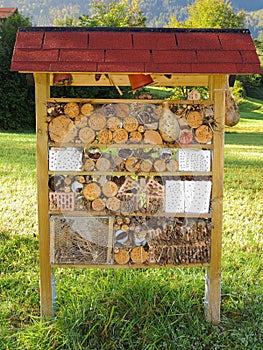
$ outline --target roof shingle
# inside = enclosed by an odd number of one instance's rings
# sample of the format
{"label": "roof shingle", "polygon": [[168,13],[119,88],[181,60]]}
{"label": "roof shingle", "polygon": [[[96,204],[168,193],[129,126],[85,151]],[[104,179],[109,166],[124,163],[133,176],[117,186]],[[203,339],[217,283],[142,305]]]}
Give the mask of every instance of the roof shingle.
{"label": "roof shingle", "polygon": [[5,19],[9,17],[14,14],[18,13],[18,9],[16,8],[0,8],[0,19]]}
{"label": "roof shingle", "polygon": [[90,72],[107,73],[114,72],[155,73],[216,74],[263,74],[253,41],[248,30],[200,29],[136,28],[88,28],[66,27],[36,28],[20,28],[15,45],[11,67],[11,71],[40,72]]}

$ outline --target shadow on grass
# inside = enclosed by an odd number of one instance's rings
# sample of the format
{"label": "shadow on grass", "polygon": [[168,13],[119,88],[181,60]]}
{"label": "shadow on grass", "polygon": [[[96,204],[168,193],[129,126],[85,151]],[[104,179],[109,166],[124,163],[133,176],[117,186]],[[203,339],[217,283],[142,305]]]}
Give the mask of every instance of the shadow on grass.
{"label": "shadow on grass", "polygon": [[262,102],[261,100],[253,99],[249,99],[251,100],[247,100],[239,105],[239,109],[243,117],[247,119],[254,120],[261,120],[262,122],[263,116],[262,106]]}
{"label": "shadow on grass", "polygon": [[[73,349],[79,341],[83,349],[174,349],[170,346],[180,338],[180,344],[175,349],[192,349],[191,345],[200,334],[200,324],[204,324],[208,335],[211,325],[205,324],[205,318],[203,307],[204,283],[199,274],[199,279],[193,280],[193,270],[183,273],[173,270],[162,269],[163,273],[158,270],[147,271],[143,270],[129,271],[118,270],[92,273],[95,279],[92,284],[87,280],[88,289],[81,295],[76,291],[63,289],[62,294],[58,299],[63,302],[59,305],[57,320],[60,329],[65,332],[64,336],[69,340],[68,347]],[[68,297],[75,294],[75,298]]]}
{"label": "shadow on grass", "polygon": [[261,133],[245,133],[231,132],[227,132],[225,135],[225,144],[227,145],[231,145],[250,146],[263,146],[263,134]]}
{"label": "shadow on grass", "polygon": [[238,303],[230,294],[223,297],[222,323],[217,327],[206,322],[203,305],[204,287],[200,272],[197,271],[198,279],[193,269],[177,270],[164,269],[161,275],[159,270],[145,271],[113,271],[90,273],[100,281],[94,280],[93,287],[87,279],[85,283],[90,284],[87,290],[82,288],[82,294],[78,293],[76,289],[63,289],[56,322],[56,328],[61,332],[65,348],[75,349],[78,343],[81,349],[111,349],[154,350],[201,349],[205,350],[226,348],[227,349],[261,349],[260,345],[262,318],[260,311],[255,312],[259,302],[245,293],[238,296]]}

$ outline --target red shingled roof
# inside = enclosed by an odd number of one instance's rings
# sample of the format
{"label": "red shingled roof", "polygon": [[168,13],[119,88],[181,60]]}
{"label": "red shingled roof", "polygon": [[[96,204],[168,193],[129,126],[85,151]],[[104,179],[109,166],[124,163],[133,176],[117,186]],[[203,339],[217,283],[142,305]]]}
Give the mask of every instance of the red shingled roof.
{"label": "red shingled roof", "polygon": [[9,17],[10,16],[16,13],[17,13],[18,9],[16,8],[0,8],[0,19],[4,19]]}
{"label": "red shingled roof", "polygon": [[11,67],[11,71],[40,72],[107,72],[154,73],[217,74],[263,74],[253,41],[248,30],[185,29],[151,28],[91,28],[61,27],[40,28],[20,28],[16,40]]}

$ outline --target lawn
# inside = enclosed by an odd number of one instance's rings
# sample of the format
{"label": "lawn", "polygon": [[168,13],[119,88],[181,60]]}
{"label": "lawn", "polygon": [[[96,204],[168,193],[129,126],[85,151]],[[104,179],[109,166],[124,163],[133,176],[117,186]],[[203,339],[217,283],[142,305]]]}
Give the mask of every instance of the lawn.
{"label": "lawn", "polygon": [[42,350],[53,349],[123,350],[210,349],[262,350],[263,346],[263,224],[263,112],[262,101],[249,99],[239,106],[243,117],[237,126],[226,129],[224,215],[223,232],[222,287],[222,319],[219,326],[206,323],[203,305],[205,268],[148,269],[129,270],[63,269],[56,270],[57,300],[56,318],[41,323],[39,316],[38,253],[36,199],[35,134],[0,133],[1,208],[0,225],[0,349]]}

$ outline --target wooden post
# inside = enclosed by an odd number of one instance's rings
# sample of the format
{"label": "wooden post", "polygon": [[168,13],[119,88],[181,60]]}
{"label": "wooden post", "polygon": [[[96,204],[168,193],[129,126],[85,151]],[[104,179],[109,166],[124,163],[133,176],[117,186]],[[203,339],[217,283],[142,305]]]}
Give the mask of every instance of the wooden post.
{"label": "wooden post", "polygon": [[210,88],[215,106],[215,116],[216,126],[214,134],[214,140],[213,163],[212,169],[213,175],[212,202],[212,221],[213,225],[211,241],[211,259],[206,282],[206,308],[207,320],[212,323],[216,324],[220,322],[221,287],[221,263],[222,241],[222,227],[223,205],[223,187],[224,165],[224,131],[225,109],[225,99],[226,79],[226,75],[218,75],[210,78]]}
{"label": "wooden post", "polygon": [[36,109],[36,123],[37,145],[37,186],[38,208],[38,221],[39,243],[40,265],[40,292],[41,314],[42,317],[48,317],[52,316],[52,293],[51,276],[50,253],[50,239],[49,218],[48,211],[49,213],[48,194],[48,152],[47,141],[46,102],[50,95],[50,91],[49,74],[43,73],[34,73],[35,83]]}

